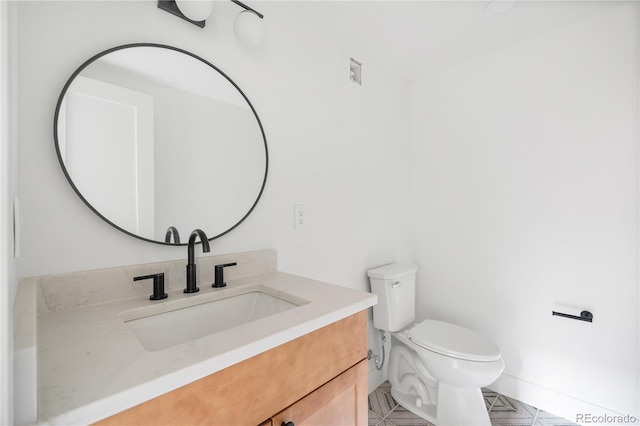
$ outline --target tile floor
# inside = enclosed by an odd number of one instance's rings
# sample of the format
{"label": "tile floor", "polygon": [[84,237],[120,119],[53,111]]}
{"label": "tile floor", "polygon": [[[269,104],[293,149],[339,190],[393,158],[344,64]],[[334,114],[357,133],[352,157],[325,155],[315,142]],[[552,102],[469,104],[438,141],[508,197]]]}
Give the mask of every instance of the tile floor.
{"label": "tile floor", "polygon": [[[521,402],[484,388],[483,393],[491,421],[493,426],[577,426],[573,422],[553,415]],[[369,426],[433,426],[432,424],[398,405],[391,395],[389,382],[385,382],[369,395],[368,401],[369,405]]]}

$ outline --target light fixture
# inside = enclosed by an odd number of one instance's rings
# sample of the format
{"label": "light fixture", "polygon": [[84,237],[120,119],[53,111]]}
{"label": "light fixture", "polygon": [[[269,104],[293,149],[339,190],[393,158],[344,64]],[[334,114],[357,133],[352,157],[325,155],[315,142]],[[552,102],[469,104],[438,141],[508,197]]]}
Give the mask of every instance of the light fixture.
{"label": "light fixture", "polygon": [[[205,19],[195,20],[191,19],[184,14],[178,6],[175,0],[158,0],[157,4],[158,8],[174,15],[201,28],[205,27]],[[208,1],[206,3],[212,3]]]}
{"label": "light fixture", "polygon": [[252,10],[242,10],[236,17],[234,21],[234,31],[240,42],[246,45],[254,47],[260,45],[264,36],[264,30],[261,15]]}
{"label": "light fixture", "polygon": [[193,21],[198,22],[204,21],[210,16],[213,9],[213,2],[206,0],[174,0],[179,10],[188,18]]}
{"label": "light fixture", "polygon": [[[210,15],[213,8],[213,0],[158,0],[158,8],[170,13],[202,28],[206,25],[206,20]],[[234,30],[239,40],[243,43],[250,46],[255,46],[261,43],[264,33],[262,22],[264,15],[238,0],[229,0],[244,9],[237,16],[234,21]]]}

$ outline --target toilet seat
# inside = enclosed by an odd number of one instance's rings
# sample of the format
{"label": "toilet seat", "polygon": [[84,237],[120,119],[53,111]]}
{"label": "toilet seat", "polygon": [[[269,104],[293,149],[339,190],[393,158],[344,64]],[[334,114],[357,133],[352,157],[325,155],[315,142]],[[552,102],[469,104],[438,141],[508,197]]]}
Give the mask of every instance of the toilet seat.
{"label": "toilet seat", "polygon": [[499,360],[501,357],[500,349],[492,342],[487,339],[483,336],[465,328],[452,324],[440,321],[432,320],[425,320],[411,328],[406,333],[412,343],[425,349],[447,356],[464,360],[484,362],[491,362]]}

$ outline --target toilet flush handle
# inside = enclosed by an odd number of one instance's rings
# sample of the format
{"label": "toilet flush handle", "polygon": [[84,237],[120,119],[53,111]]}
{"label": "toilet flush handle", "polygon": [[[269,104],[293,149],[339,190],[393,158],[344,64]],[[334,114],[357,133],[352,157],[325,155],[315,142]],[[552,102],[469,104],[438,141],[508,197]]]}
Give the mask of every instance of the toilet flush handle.
{"label": "toilet flush handle", "polygon": [[397,288],[401,286],[402,284],[402,282],[400,281],[396,281],[392,286],[392,288]]}

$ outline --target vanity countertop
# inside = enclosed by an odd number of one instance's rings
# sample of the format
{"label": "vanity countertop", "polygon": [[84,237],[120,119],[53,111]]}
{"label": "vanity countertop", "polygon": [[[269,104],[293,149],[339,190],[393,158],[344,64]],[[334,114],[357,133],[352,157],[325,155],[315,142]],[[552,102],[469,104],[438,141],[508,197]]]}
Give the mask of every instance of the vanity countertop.
{"label": "vanity countertop", "polygon": [[[376,303],[376,295],[277,271],[228,281],[226,288],[216,289],[203,285],[199,293],[188,295],[174,289],[169,291],[169,298],[162,301],[151,302],[146,295],[60,311],[39,312],[37,319],[38,393],[39,424],[86,424],[94,422],[163,394],[372,306]],[[121,319],[121,313],[153,305],[160,311],[169,310],[172,304],[198,303],[215,300],[244,292],[251,287],[273,294],[303,299],[310,303],[265,318],[159,351],[146,351]]]}

